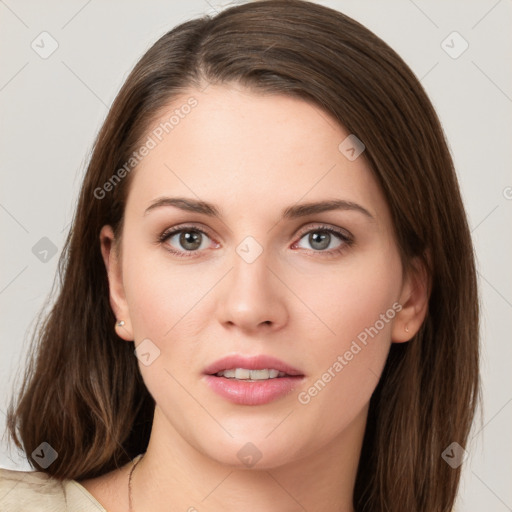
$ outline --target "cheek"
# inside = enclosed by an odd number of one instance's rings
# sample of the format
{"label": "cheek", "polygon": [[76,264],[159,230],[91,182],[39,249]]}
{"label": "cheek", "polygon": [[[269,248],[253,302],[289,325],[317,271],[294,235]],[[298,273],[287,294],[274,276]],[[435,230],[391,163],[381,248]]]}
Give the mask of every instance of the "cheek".
{"label": "cheek", "polygon": [[381,253],[384,257],[361,259],[354,263],[331,273],[331,279],[323,288],[323,294],[318,287],[309,289],[312,307],[333,332],[320,324],[314,350],[309,352],[310,364],[313,370],[304,389],[298,394],[297,399],[307,417],[313,418],[325,415],[328,410],[330,421],[319,424],[317,432],[320,438],[328,438],[348,425],[367,404],[378,382],[390,348],[392,323],[400,306],[395,302],[399,294],[401,279],[401,267],[398,256],[390,253]]}
{"label": "cheek", "polygon": [[[194,404],[178,383],[186,381],[180,369],[197,366],[195,349],[196,331],[202,328],[196,321],[201,315],[201,299],[212,285],[207,283],[211,280],[202,272],[187,271],[185,267],[168,262],[162,253],[155,250],[135,251],[126,259],[123,271],[126,296],[136,346],[145,342],[151,355],[151,362],[146,366],[141,358],[139,368],[146,386],[159,405],[165,410],[180,408],[191,416],[194,409]],[[147,345],[147,340],[151,340],[151,344]],[[176,365],[180,370],[176,372]]]}
{"label": "cheek", "polygon": [[194,308],[212,285],[215,276],[196,270],[191,270],[194,266],[186,265],[181,265],[167,259],[162,248],[156,247],[132,252],[125,262],[123,270],[126,298],[130,312],[130,316],[134,331],[135,339],[153,336],[160,340],[172,336],[172,332],[183,328]]}
{"label": "cheek", "polygon": [[[348,258],[337,265],[318,273],[315,279],[308,277],[297,282],[298,289],[311,310],[317,317],[317,331],[325,341],[324,346],[330,346],[334,349],[342,348],[345,342],[355,337],[366,328],[372,326],[393,304],[399,296],[401,281],[401,266],[399,256],[391,251],[373,251],[364,255]],[[385,332],[389,334],[391,324],[386,322]],[[316,319],[310,314],[311,322]]]}

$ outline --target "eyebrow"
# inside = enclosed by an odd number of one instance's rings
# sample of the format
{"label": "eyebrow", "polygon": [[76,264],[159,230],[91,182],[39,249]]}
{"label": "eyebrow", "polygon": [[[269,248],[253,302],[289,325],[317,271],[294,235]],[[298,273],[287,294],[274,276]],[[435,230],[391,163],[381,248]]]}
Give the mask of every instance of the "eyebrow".
{"label": "eyebrow", "polygon": [[[324,212],[334,210],[355,211],[363,214],[373,221],[375,219],[372,214],[364,207],[354,202],[338,199],[331,199],[322,201],[297,204],[285,208],[282,212],[282,218],[290,220]],[[222,216],[219,209],[214,205],[204,201],[181,197],[160,197],[151,203],[144,213],[145,215],[158,208],[172,206],[185,211],[202,214],[220,219]]]}

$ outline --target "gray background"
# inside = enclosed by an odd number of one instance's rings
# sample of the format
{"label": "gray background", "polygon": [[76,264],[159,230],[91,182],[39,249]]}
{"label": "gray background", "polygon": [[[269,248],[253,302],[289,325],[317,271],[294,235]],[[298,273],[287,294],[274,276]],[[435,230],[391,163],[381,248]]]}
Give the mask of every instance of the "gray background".
{"label": "gray background", "polygon": [[[0,267],[0,430],[4,428],[5,412],[15,379],[24,363],[28,335],[38,311],[46,303],[93,140],[121,84],[136,61],[155,40],[177,24],[203,13],[213,13],[228,4],[217,0],[171,1],[106,1],[92,0],[52,1],[0,0],[0,47],[1,161],[0,217],[2,244]],[[394,48],[420,78],[441,118],[455,162],[477,252],[482,306],[482,368],[484,399],[482,423],[477,422],[470,440],[457,511],[512,511],[512,436],[511,330],[512,326],[511,248],[512,182],[511,170],[512,52],[512,0],[453,1],[399,0],[377,1],[333,0],[317,2],[340,10],[367,26]],[[30,466],[15,450],[9,451],[4,439],[0,446],[0,467],[29,470]],[[31,47],[32,41],[42,46],[39,34],[46,30],[58,44],[57,50],[45,60]],[[442,42],[456,30],[470,47],[455,59],[445,51],[460,52],[464,41],[452,36],[442,46]],[[39,252],[53,243],[57,254]],[[51,48],[47,38],[45,48]]]}

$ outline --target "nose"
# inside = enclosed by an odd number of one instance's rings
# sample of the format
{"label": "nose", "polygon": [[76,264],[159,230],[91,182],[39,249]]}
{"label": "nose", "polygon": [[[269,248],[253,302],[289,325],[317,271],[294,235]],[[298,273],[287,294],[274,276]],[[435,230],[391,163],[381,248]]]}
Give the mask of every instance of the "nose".
{"label": "nose", "polygon": [[219,294],[219,321],[227,327],[237,327],[247,332],[251,332],[263,329],[267,332],[282,328],[288,320],[288,309],[286,305],[286,299],[290,294],[283,282],[283,278],[279,276],[279,272],[270,267],[265,251],[254,261],[248,262],[235,253],[232,262],[232,268],[223,280]]}

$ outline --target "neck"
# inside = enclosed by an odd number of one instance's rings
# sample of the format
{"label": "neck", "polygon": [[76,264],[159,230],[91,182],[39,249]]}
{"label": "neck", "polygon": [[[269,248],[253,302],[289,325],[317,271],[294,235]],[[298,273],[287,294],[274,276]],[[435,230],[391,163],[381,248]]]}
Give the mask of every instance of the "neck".
{"label": "neck", "polygon": [[347,428],[329,443],[311,453],[291,457],[282,464],[274,464],[264,467],[261,463],[251,467],[243,467],[222,463],[194,448],[195,440],[184,439],[164,416],[160,409],[156,407],[151,436],[147,451],[134,472],[132,483],[133,512],[151,510],[155,512],[162,512],[170,509],[191,512],[205,512],[250,510],[256,512],[295,512],[302,509],[311,512],[353,512],[353,490],[367,417],[367,407],[362,411]]}

